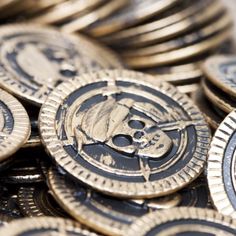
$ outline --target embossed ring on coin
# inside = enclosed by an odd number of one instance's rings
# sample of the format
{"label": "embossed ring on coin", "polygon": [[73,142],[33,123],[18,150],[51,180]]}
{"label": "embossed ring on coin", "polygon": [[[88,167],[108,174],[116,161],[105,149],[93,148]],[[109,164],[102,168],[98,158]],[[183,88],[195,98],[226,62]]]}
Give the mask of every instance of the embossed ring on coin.
{"label": "embossed ring on coin", "polygon": [[236,144],[235,146],[236,138],[236,111],[234,110],[225,118],[218,128],[213,138],[209,152],[208,167],[208,184],[210,189],[210,193],[214,204],[218,211],[225,215],[229,215],[234,218],[236,218],[236,180],[235,176],[236,170]]}
{"label": "embossed ring on coin", "polygon": [[213,210],[206,209],[179,207],[181,208],[173,208],[168,210],[164,210],[160,212],[155,212],[147,214],[139,219],[131,225],[130,230],[125,234],[128,236],[132,236],[136,235],[143,236],[162,236],[185,235],[224,235],[231,236],[236,235],[236,221]]}
{"label": "embossed ring on coin", "polygon": [[80,74],[90,71],[97,70],[103,68],[122,68],[120,62],[112,52],[98,45],[89,39],[81,35],[72,35],[64,34],[55,29],[36,25],[31,25],[18,24],[2,27],[0,30],[0,57],[1,61],[0,68],[0,85],[11,92],[37,105],[42,104],[52,89],[61,82]]}
{"label": "embossed ring on coin", "polygon": [[0,89],[0,161],[3,161],[14,153],[25,143],[28,138],[30,134],[30,122],[27,113],[22,105],[11,95],[4,91],[5,90]]}
{"label": "embossed ring on coin", "polygon": [[60,85],[51,93],[41,109],[39,121],[42,140],[49,153],[62,168],[74,177],[98,190],[111,195],[126,197],[145,198],[164,195],[176,191],[195,179],[201,172],[206,161],[206,154],[208,150],[210,134],[209,129],[200,111],[186,95],[179,93],[177,89],[168,83],[155,82],[155,85],[150,82],[155,79],[151,76],[137,72],[121,70],[105,70],[94,73],[83,75]]}

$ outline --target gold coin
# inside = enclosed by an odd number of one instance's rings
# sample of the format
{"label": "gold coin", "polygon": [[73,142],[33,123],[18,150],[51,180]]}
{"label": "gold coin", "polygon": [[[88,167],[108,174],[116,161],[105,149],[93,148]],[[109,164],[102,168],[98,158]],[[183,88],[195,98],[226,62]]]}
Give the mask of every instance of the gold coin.
{"label": "gold coin", "polygon": [[63,81],[80,74],[90,71],[98,70],[102,68],[122,68],[121,63],[111,51],[96,44],[96,43],[81,35],[76,36],[64,34],[55,29],[33,25],[15,24],[1,27],[0,32],[0,38],[2,42],[0,47],[1,61],[0,85],[4,88],[28,101],[37,105],[41,105],[47,96],[54,87]]}
{"label": "gold coin", "polygon": [[14,153],[25,143],[28,138],[30,134],[30,124],[28,116],[25,110],[21,104],[11,95],[4,91],[5,90],[0,89],[0,161],[3,161]]}
{"label": "gold coin", "polygon": [[126,58],[126,57],[123,58],[127,65],[133,68],[151,68],[149,67],[164,65],[169,63],[173,63],[177,61],[185,60],[202,54],[210,51],[218,47],[231,37],[232,33],[231,29],[232,28],[228,27],[227,28],[218,33],[213,35],[206,40],[178,49],[153,55],[146,55],[148,56]]}
{"label": "gold coin", "polygon": [[[43,143],[54,160],[67,172],[79,180],[102,192],[112,195],[126,197],[143,198],[165,195],[176,191],[195,179],[202,172],[206,157],[210,135],[207,125],[198,109],[186,95],[179,93],[177,89],[169,84],[160,82],[150,83],[154,78],[149,75],[132,71],[118,70],[104,70],[99,72],[83,75],[60,85],[51,93],[41,109],[39,121],[40,130]],[[177,162],[184,157],[185,162]]]}
{"label": "gold coin", "polygon": [[72,236],[76,235],[87,236],[99,236],[96,234],[84,229],[81,229],[79,224],[73,221],[64,219],[63,218],[45,217],[33,217],[31,218],[25,218],[10,222],[9,224],[4,227],[0,227],[0,235],[14,236],[31,235],[49,236],[53,235],[57,236],[62,235]]}
{"label": "gold coin", "polygon": [[236,111],[234,110],[224,119],[216,131],[211,143],[211,147],[209,152],[208,161],[207,172],[208,184],[210,189],[210,193],[214,204],[217,210],[221,213],[236,218],[236,190],[235,168],[236,164],[235,155],[235,143],[236,137],[235,133],[236,125]]}
{"label": "gold coin", "polygon": [[231,218],[220,214],[215,211],[211,210],[202,209],[196,208],[191,208],[182,207],[150,213],[144,216],[139,219],[131,226],[129,231],[125,234],[128,236],[132,236],[137,235],[141,236],[154,235],[162,236],[183,235],[224,235],[231,236],[236,235],[236,221],[231,219]]}
{"label": "gold coin", "polygon": [[73,32],[80,31],[95,23],[95,25],[98,21],[107,17],[124,6],[126,3],[127,5],[127,0],[120,0],[118,1],[109,1],[95,10],[94,10],[91,12],[80,17],[81,16],[75,16],[68,22],[62,25],[61,30],[64,32],[69,33]]}
{"label": "gold coin", "polygon": [[235,71],[236,65],[236,57],[227,55],[223,56],[222,54],[222,56],[216,55],[218,56],[213,56],[207,59],[203,67],[205,75],[206,73],[207,78],[210,82],[229,95],[230,95],[236,98],[236,86],[235,75],[236,69]]}

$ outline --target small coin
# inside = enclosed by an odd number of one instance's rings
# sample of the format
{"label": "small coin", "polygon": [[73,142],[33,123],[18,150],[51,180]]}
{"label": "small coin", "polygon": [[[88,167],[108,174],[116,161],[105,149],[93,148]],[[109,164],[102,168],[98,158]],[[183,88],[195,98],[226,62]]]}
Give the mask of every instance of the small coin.
{"label": "small coin", "polygon": [[236,105],[234,100],[232,100],[232,97],[231,97],[215,86],[209,81],[206,79],[202,82],[202,86],[205,94],[208,99],[217,107],[222,110],[226,113],[229,113],[236,108]]}
{"label": "small coin", "polygon": [[236,193],[235,188],[236,190],[235,168],[236,164],[235,159],[235,144],[236,136],[235,132],[236,126],[236,111],[232,111],[222,122],[216,131],[212,141],[211,146],[209,153],[208,166],[207,170],[208,172],[208,182],[212,199],[215,206],[217,210],[223,214],[236,218]]}
{"label": "small coin", "polygon": [[98,70],[102,68],[121,68],[120,62],[112,52],[98,45],[94,42],[82,36],[76,36],[64,34],[54,29],[35,25],[29,25],[17,24],[1,27],[0,32],[0,38],[2,42],[0,46],[1,58],[1,62],[0,85],[11,92],[37,105],[42,104],[47,96],[53,88],[61,82],[80,74],[93,70]]}
{"label": "small coin", "polygon": [[236,79],[235,81],[236,75],[236,57],[234,56],[224,55],[226,56],[221,55],[223,56],[213,56],[207,59],[205,63],[203,68],[208,80],[216,86],[228,94],[236,98]]}
{"label": "small coin", "polygon": [[213,105],[206,97],[201,88],[199,88],[199,89],[191,94],[191,97],[195,103],[205,116],[206,120],[210,126],[213,130],[217,129],[222,120],[222,118],[213,108],[212,110]]}
{"label": "small coin", "polygon": [[[208,127],[197,107],[189,99],[186,95],[179,93],[177,89],[169,84],[156,81],[155,85],[151,82],[154,78],[146,74],[123,70],[105,70],[100,72],[83,75],[60,85],[50,94],[40,113],[40,130],[43,143],[54,160],[71,175],[98,190],[110,195],[139,198],[148,198],[168,194],[176,191],[195,179],[202,171],[206,158],[210,135]],[[185,162],[179,162],[183,157]]]}
{"label": "small coin", "polygon": [[159,212],[150,213],[137,220],[130,228],[126,235],[129,236],[139,235],[140,236],[152,236],[156,235],[160,236],[183,235],[223,235],[232,236],[236,234],[236,221],[226,216],[220,214],[216,212],[217,211],[195,208],[191,208],[182,207],[178,208],[175,208]]}
{"label": "small coin", "polygon": [[28,116],[25,110],[21,104],[11,95],[4,91],[5,90],[0,89],[0,161],[3,161],[17,151],[27,140],[30,133],[30,124]]}
{"label": "small coin", "polygon": [[206,187],[206,182],[201,179],[196,181],[186,188],[174,194],[158,198],[142,200],[143,199],[133,200],[124,200],[110,197],[86,188],[85,186],[68,178],[65,174],[61,174],[54,168],[49,171],[49,185],[55,197],[62,207],[71,215],[80,222],[101,232],[110,235],[125,235],[125,233],[133,222],[138,218],[151,211],[163,209],[168,209],[177,206],[185,206],[208,207],[210,206],[209,201],[208,189]]}
{"label": "small coin", "polygon": [[45,184],[37,184],[39,185],[29,186],[23,186],[19,188],[18,195],[17,193],[18,199],[19,207],[24,216],[34,217],[39,216],[47,216],[64,217],[67,215],[66,214],[58,205],[55,201],[53,197]]}
{"label": "small coin", "polygon": [[159,0],[146,0],[145,2],[141,0],[129,0],[128,5],[119,11],[118,11],[111,16],[107,18],[102,21],[98,22],[92,27],[87,30],[88,33],[94,36],[99,37],[97,36],[102,36],[113,33],[136,24],[153,16],[161,12],[174,5],[177,1],[178,0],[167,0],[163,1]]}
{"label": "small coin", "polygon": [[0,228],[0,235],[15,236],[31,235],[34,236],[59,236],[63,235],[72,236],[76,235],[83,236],[98,236],[98,235],[87,230],[83,229],[81,229],[79,224],[75,222],[70,220],[66,220],[62,218],[46,217],[33,217],[31,218],[26,218],[19,220],[10,222],[9,224],[4,227]]}

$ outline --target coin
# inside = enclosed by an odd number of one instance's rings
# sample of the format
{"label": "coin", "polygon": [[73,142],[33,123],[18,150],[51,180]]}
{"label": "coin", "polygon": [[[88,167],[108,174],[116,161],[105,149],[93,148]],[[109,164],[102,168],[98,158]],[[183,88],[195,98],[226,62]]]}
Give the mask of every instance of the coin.
{"label": "coin", "polygon": [[47,96],[54,87],[62,81],[67,80],[72,77],[88,71],[104,68],[120,68],[121,64],[113,53],[80,35],[76,36],[64,34],[55,29],[33,25],[15,24],[1,27],[0,32],[0,38],[2,42],[0,46],[1,57],[0,74],[0,85],[11,92],[37,105],[42,104]]}
{"label": "coin", "polygon": [[205,63],[204,64],[203,68],[208,80],[216,86],[225,92],[229,95],[236,97],[236,86],[235,75],[236,69],[235,71],[236,65],[236,57],[227,55],[221,56],[217,55],[219,56],[213,56],[207,59]]}
{"label": "coin", "polygon": [[4,91],[5,90],[0,89],[0,161],[3,161],[17,151],[27,140],[30,133],[30,125],[28,116],[25,110],[21,104],[11,95]]}
{"label": "coin", "polygon": [[136,221],[130,228],[130,230],[125,235],[130,236],[136,235],[143,236],[148,235],[152,236],[156,235],[160,236],[183,235],[225,235],[232,236],[236,234],[236,221],[226,216],[220,214],[215,211],[196,208],[190,208],[182,207],[180,208],[175,208],[164,211],[158,212],[154,212],[146,215]]}
{"label": "coin", "polygon": [[236,108],[235,101],[232,100],[232,98],[222,91],[213,85],[212,83],[205,79],[202,83],[202,86],[205,94],[208,99],[217,107],[222,110],[226,113],[229,113]]}
{"label": "coin", "polygon": [[211,146],[209,153],[208,165],[207,169],[208,173],[208,182],[213,203],[218,211],[225,215],[229,215],[234,218],[236,218],[236,208],[235,201],[236,197],[235,186],[235,141],[236,136],[234,131],[236,127],[236,112],[232,111],[222,122],[216,131],[212,141]]}
{"label": "coin", "polygon": [[48,189],[45,184],[37,184],[39,185],[29,186],[23,186],[19,188],[18,195],[18,200],[21,211],[25,216],[33,217],[40,216],[46,216],[65,217],[66,213],[58,206],[53,197],[50,193]]}
{"label": "coin", "polygon": [[127,28],[140,22],[144,20],[148,19],[174,5],[177,1],[175,0],[167,0],[163,1],[157,0],[147,0],[144,2],[141,0],[129,0],[127,6],[126,6],[122,9],[111,16],[107,18],[102,21],[98,22],[92,27],[88,29],[87,30],[88,33],[94,36],[99,37],[116,32],[125,28]]}
{"label": "coin", "polygon": [[[145,74],[132,71],[118,70],[105,70],[100,72],[83,75],[60,85],[49,95],[40,112],[39,125],[43,143],[54,160],[65,170],[79,180],[102,192],[112,195],[125,197],[146,198],[168,194],[181,188],[196,178],[202,171],[206,158],[210,135],[208,127],[201,114],[187,96],[178,92],[176,88],[166,83],[157,82],[152,85],[153,77]],[[184,157],[185,162],[177,162]]]}
{"label": "coin", "polygon": [[217,129],[222,120],[222,118],[213,108],[212,110],[213,104],[210,103],[204,94],[201,88],[199,88],[199,89],[192,93],[191,96],[191,97],[195,103],[205,116],[206,120],[210,126],[213,130]]}
{"label": "coin", "polygon": [[131,224],[138,218],[151,211],[163,209],[168,209],[177,206],[186,206],[209,207],[209,202],[208,191],[206,187],[206,183],[201,180],[196,180],[193,184],[177,193],[170,195],[158,198],[142,200],[143,199],[133,200],[125,200],[111,197],[99,193],[87,188],[81,184],[70,179],[65,174],[61,174],[54,168],[49,171],[49,175],[48,179],[50,188],[58,202],[67,212],[80,222],[101,232],[110,235],[125,235],[126,232]]}
{"label": "coin", "polygon": [[97,236],[97,234],[84,229],[81,229],[79,224],[70,220],[66,220],[62,218],[46,217],[35,217],[31,218],[26,218],[19,220],[10,222],[7,226],[0,228],[0,235],[14,236],[31,235],[49,236],[50,235],[63,235],[72,236],[76,235],[85,236]]}

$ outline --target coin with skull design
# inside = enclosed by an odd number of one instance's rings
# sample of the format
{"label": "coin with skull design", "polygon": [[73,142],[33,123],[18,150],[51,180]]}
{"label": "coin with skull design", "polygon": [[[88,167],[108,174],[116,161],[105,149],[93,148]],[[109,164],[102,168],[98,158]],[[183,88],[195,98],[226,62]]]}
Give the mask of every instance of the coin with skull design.
{"label": "coin with skull design", "polygon": [[216,86],[228,94],[236,98],[236,57],[234,56],[224,55],[218,56],[213,56],[207,59],[203,66],[204,72],[206,75],[208,80]]}
{"label": "coin with skull design", "polygon": [[200,111],[186,95],[179,93],[177,89],[168,83],[157,82],[153,83],[154,78],[149,75],[132,71],[120,70],[103,70],[98,72],[86,74],[61,84],[51,93],[41,109],[39,123],[42,141],[52,158],[67,172],[86,184],[109,195],[124,197],[145,198],[164,195],[174,192],[191,182],[202,172],[206,159],[206,154],[208,150],[210,135],[209,129]]}
{"label": "coin with skull design", "polygon": [[27,113],[24,108],[18,100],[8,93],[1,89],[0,90],[0,161],[2,161],[9,157],[19,149],[27,140],[29,136],[30,132],[30,122]]}
{"label": "coin with skull design", "polygon": [[81,35],[70,35],[64,34],[55,29],[34,25],[29,25],[17,24],[3,27],[0,30],[0,56],[1,60],[0,67],[0,85],[7,90],[24,99],[37,105],[42,104],[47,96],[53,88],[61,82],[66,80],[74,76],[90,71],[98,70],[102,68],[122,68],[121,63],[112,52],[98,45],[89,39]]}

